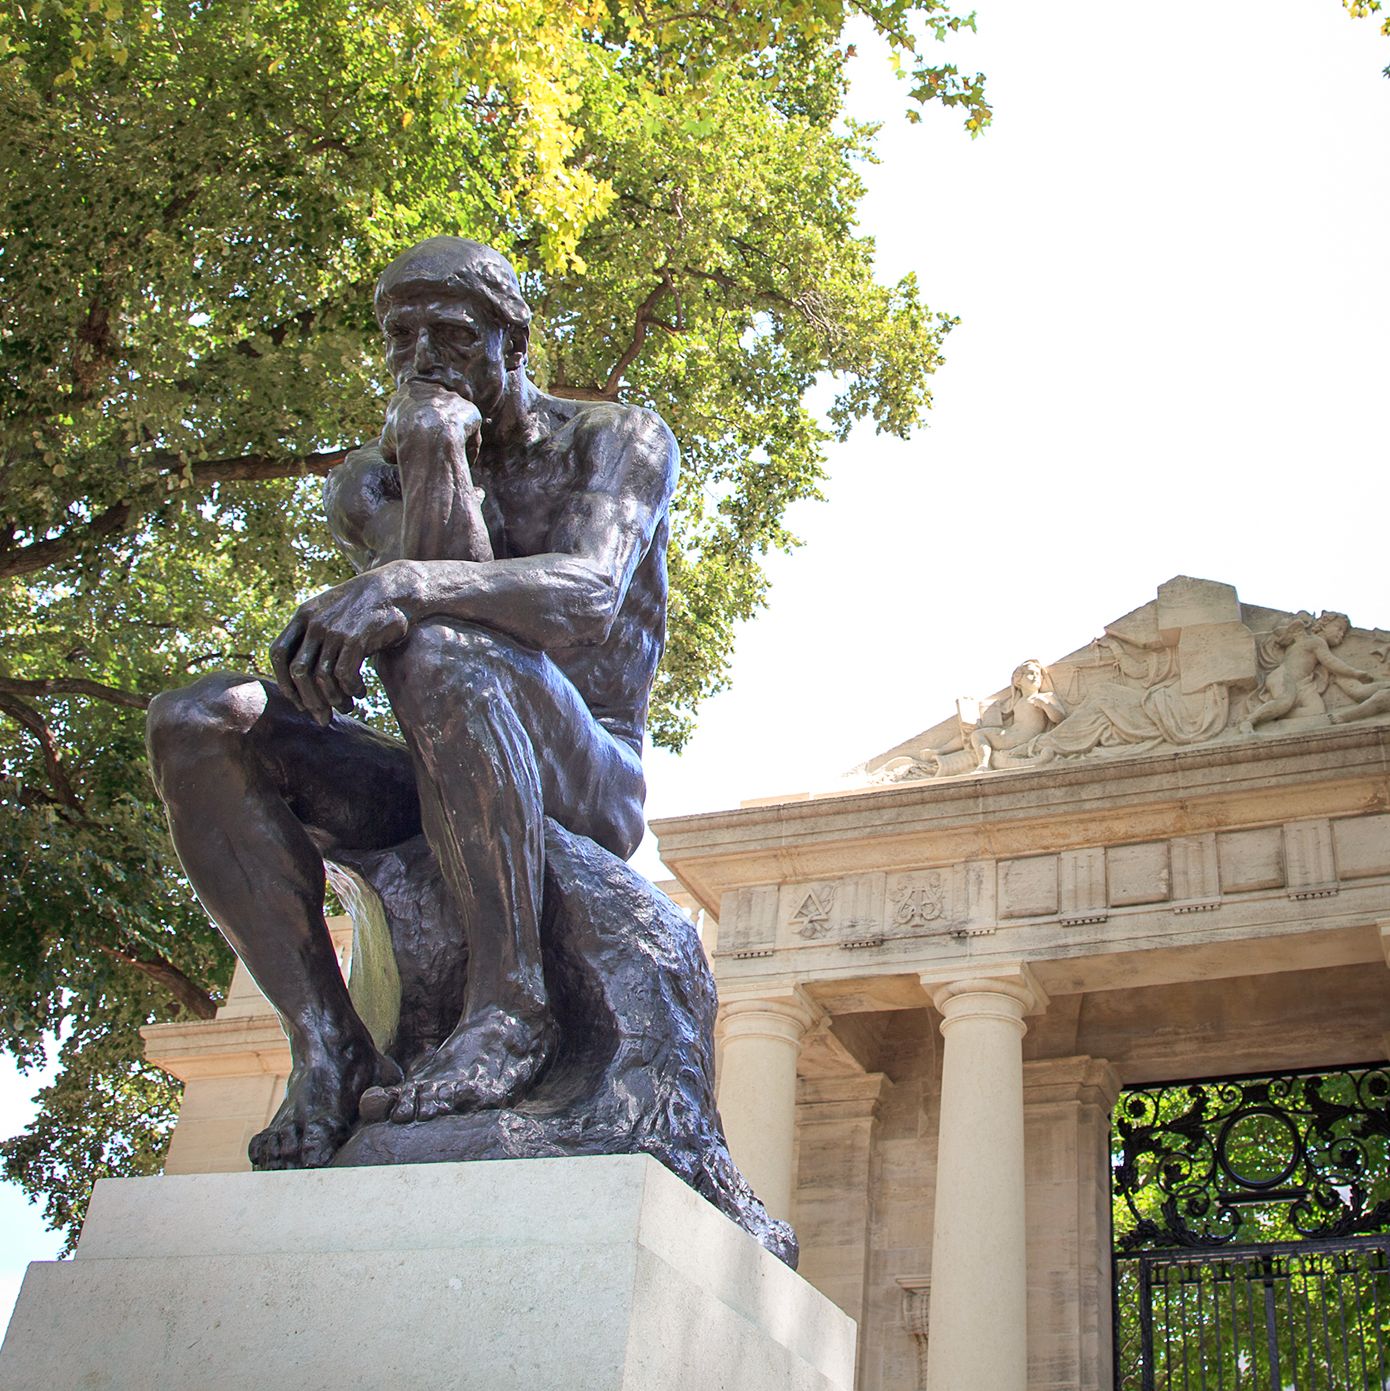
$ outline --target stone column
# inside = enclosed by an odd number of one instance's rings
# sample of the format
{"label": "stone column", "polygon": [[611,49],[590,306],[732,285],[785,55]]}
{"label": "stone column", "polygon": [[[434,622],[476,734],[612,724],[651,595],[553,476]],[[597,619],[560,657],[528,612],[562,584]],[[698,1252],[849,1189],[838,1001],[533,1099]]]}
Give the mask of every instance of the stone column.
{"label": "stone column", "polygon": [[1110,1266],[1109,1117],[1120,1088],[1120,1079],[1108,1062],[1087,1055],[1036,1060],[1024,1064],[1024,1105],[1027,1169],[1029,1356],[1029,1391],[1105,1391],[1113,1375]]}
{"label": "stone column", "polygon": [[1048,998],[1025,963],[998,963],[968,975],[960,971],[926,973],[922,978],[943,1018],[941,1029],[944,1039],[932,1256],[927,1391],[1027,1391],[1027,1302],[1022,1038],[1026,1030],[1024,1016],[1044,1009]]}
{"label": "stone column", "polygon": [[797,1064],[801,1040],[820,1012],[798,990],[785,993],[727,997],[721,1011],[722,1054],[718,1096],[719,1108],[732,1157],[770,1212],[777,1217],[791,1220],[795,1177],[795,1141]]}
{"label": "stone column", "polygon": [[892,1084],[883,1073],[862,1074],[801,1079],[798,1088],[797,1230],[801,1248],[799,1272],[863,1327],[869,1246],[871,1166],[879,1106]]}

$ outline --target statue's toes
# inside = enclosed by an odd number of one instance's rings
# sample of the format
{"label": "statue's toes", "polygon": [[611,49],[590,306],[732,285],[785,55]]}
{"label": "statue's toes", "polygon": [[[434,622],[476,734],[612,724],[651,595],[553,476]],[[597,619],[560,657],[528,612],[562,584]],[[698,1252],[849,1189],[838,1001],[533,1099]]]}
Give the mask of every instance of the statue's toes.
{"label": "statue's toes", "polygon": [[373,1086],[364,1091],[359,1101],[359,1115],[362,1122],[375,1123],[387,1120],[399,1098],[399,1089],[395,1087]]}
{"label": "statue's toes", "polygon": [[338,1148],[337,1137],[328,1127],[312,1126],[307,1132],[299,1148],[299,1159],[301,1167],[310,1168],[325,1167],[329,1165]]}
{"label": "statue's toes", "polygon": [[392,1122],[398,1124],[407,1124],[416,1120],[418,1115],[419,1089],[413,1085],[399,1088],[399,1095],[389,1117]]}
{"label": "statue's toes", "polygon": [[450,1113],[453,1109],[455,1088],[450,1083],[441,1083],[430,1087],[418,1100],[418,1120],[429,1120]]}
{"label": "statue's toes", "polygon": [[299,1145],[297,1137],[280,1128],[270,1128],[255,1136],[248,1147],[248,1156],[254,1168],[261,1170],[279,1170],[295,1167],[299,1156]]}

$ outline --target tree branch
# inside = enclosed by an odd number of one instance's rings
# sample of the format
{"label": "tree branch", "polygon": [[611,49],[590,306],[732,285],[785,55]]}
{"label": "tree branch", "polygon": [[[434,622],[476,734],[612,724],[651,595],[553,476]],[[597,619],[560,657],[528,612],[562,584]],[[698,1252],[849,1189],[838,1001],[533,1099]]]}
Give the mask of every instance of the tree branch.
{"label": "tree branch", "polygon": [[655,324],[669,331],[675,331],[672,325],[655,317],[656,306],[673,288],[671,270],[667,268],[659,272],[660,283],[636,310],[632,338],[619,357],[602,386],[586,387],[553,387],[553,393],[564,398],[616,402],[623,383],[624,374],[640,354],[650,325]]}
{"label": "tree branch", "polygon": [[[127,530],[149,510],[170,497],[162,487],[146,487],[133,497],[111,505],[87,522],[76,524],[54,536],[23,545],[0,548],[0,579],[17,577],[75,559],[89,546]],[[208,487],[218,483],[240,481],[264,481],[308,474],[324,475],[347,456],[347,448],[304,456],[275,457],[259,454],[195,463],[191,467],[192,482]],[[162,454],[155,456],[160,481],[188,467],[175,456]]]}
{"label": "tree branch", "polygon": [[59,801],[80,816],[85,815],[84,805],[71,783],[61,760],[52,732],[38,710],[12,695],[0,693],[0,710],[33,735],[41,748],[49,779]]}
{"label": "tree branch", "polygon": [[0,676],[0,694],[25,696],[74,694],[104,700],[116,705],[136,709],[146,709],[152,697],[137,692],[127,691],[83,678],[61,678],[23,679]]}
{"label": "tree branch", "polygon": [[134,953],[99,943],[98,948],[106,955],[141,972],[166,990],[192,1015],[205,1020],[213,1018],[217,1007],[213,999],[180,969],[159,955],[138,956]]}

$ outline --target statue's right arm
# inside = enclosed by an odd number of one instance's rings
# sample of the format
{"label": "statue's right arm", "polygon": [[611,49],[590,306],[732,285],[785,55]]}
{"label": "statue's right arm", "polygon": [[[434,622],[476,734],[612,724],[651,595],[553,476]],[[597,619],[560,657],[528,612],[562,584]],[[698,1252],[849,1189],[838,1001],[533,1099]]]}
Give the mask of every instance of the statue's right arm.
{"label": "statue's right arm", "polygon": [[387,460],[378,445],[372,444],[351,451],[343,462],[330,471],[325,480],[323,494],[325,512],[331,534],[359,573],[400,558],[403,514],[401,485],[398,470]]}

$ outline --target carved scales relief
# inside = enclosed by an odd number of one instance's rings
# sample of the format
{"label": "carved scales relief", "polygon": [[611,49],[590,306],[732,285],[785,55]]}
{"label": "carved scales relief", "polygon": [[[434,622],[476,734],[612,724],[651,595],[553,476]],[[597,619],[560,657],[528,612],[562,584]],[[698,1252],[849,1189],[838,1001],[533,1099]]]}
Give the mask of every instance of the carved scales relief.
{"label": "carved scales relief", "polygon": [[909,929],[922,927],[941,918],[945,905],[946,892],[940,872],[932,872],[915,881],[900,877],[888,894],[893,904],[892,922],[895,927]]}

